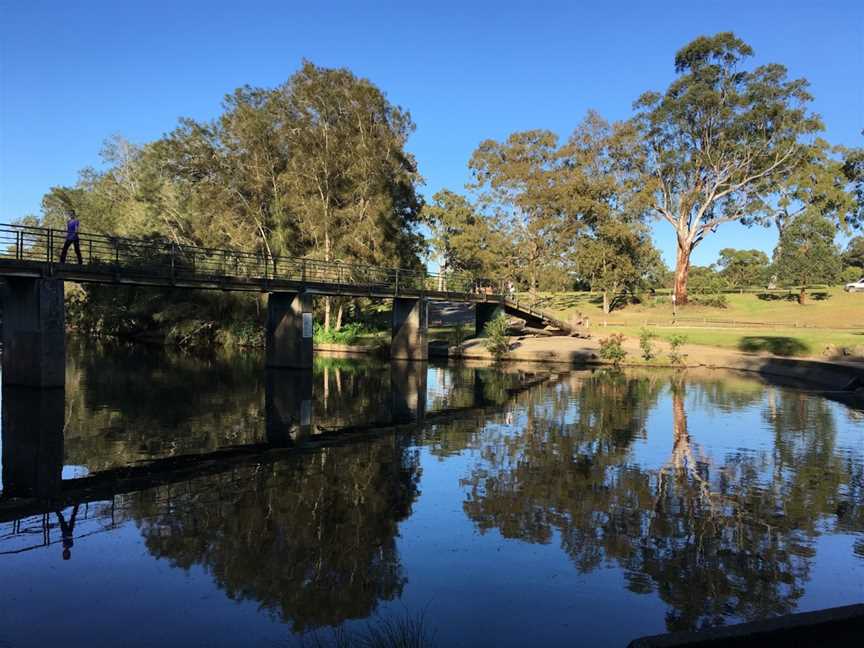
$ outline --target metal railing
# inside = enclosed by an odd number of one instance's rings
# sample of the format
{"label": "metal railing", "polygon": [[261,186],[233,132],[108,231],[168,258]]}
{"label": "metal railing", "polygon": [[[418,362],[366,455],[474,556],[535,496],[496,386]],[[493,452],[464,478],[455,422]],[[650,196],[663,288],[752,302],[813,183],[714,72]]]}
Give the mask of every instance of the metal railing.
{"label": "metal railing", "polygon": [[59,263],[66,236],[65,230],[0,223],[0,259],[18,261],[23,265],[44,264],[51,270],[78,270],[89,273],[111,272],[121,273],[128,278],[142,277],[160,279],[170,282],[189,280],[227,284],[234,280],[256,280],[266,287],[268,282],[288,281],[304,284],[324,284],[360,287],[394,295],[403,292],[442,292],[503,295],[503,282],[480,279],[464,273],[431,273],[421,270],[399,269],[315,259],[271,255],[264,252],[250,252],[185,245],[159,238],[140,239],[81,233],[78,239],[83,263],[78,267],[74,247],[70,246],[64,263]]}

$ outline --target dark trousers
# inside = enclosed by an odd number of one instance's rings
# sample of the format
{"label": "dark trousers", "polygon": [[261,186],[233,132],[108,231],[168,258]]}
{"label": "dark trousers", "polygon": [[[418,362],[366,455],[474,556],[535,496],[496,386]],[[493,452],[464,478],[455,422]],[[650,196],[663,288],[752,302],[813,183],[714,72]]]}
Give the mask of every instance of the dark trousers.
{"label": "dark trousers", "polygon": [[82,257],[81,255],[79,238],[76,236],[75,238],[70,240],[68,239],[65,241],[61,252],[59,262],[61,263],[65,263],[68,250],[70,245],[74,245],[74,250],[77,258],[78,264],[82,264]]}

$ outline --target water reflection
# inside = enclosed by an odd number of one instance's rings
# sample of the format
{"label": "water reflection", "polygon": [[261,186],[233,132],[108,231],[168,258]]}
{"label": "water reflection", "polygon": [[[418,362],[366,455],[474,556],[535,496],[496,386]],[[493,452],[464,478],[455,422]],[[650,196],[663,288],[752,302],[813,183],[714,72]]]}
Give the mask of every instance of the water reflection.
{"label": "water reflection", "polygon": [[[667,380],[603,371],[584,380],[565,407],[556,406],[558,418],[529,416],[522,434],[506,432],[484,443],[482,462],[465,477],[466,495],[464,510],[482,532],[497,528],[505,537],[547,543],[556,535],[577,569],[586,573],[612,561],[624,571],[629,590],[640,593],[655,592],[669,605],[665,624],[670,631],[722,624],[726,618],[757,619],[794,611],[808,579],[815,535],[832,527],[860,530],[862,456],[836,454],[833,418],[826,401],[803,393],[772,389],[763,414],[776,429],[773,455],[734,450],[719,455],[699,446],[700,431],[688,423],[688,396],[733,408],[758,402],[751,389],[737,390],[709,381],[691,383],[683,373]],[[671,450],[665,463],[655,471],[634,462],[633,442],[645,432],[645,417],[663,390],[671,404]]]}
{"label": "water reflection", "polygon": [[[613,569],[624,583],[605,609],[593,608],[576,619],[661,602],[663,629],[689,629],[792,612],[800,607],[811,585],[826,587],[817,570],[820,536],[852,537],[850,554],[831,558],[849,570],[859,568],[864,554],[864,450],[858,413],[815,395],[725,373],[512,370],[456,365],[399,364],[320,358],[313,372],[262,371],[256,358],[199,359],[134,353],[71,353],[66,392],[3,389],[0,570],[45,545],[72,570],[88,545],[116,535],[115,552],[134,551],[125,529],[144,541],[145,560],[159,559],[193,579],[198,572],[233,601],[250,602],[298,632],[370,617],[398,599],[442,600],[417,562],[406,561],[405,542],[426,558],[441,550],[434,538],[454,537],[452,551],[482,551],[465,536],[499,537],[524,554],[538,546],[557,547],[572,571],[589,579]],[[405,528],[423,502],[435,509],[435,526],[406,536]],[[455,566],[445,576],[454,583],[453,605],[476,606],[476,601],[459,599],[459,584],[476,577]],[[631,637],[659,630],[636,616],[622,623]],[[539,594],[525,605],[535,615],[563,594]],[[160,584],[139,582],[124,594],[159,597]],[[513,627],[507,636],[517,645],[531,639],[530,631]],[[85,594],[99,601],[102,592],[98,580]],[[429,621],[439,629],[449,627],[447,614]],[[28,563],[28,571],[50,568],[45,560]],[[467,630],[453,626],[453,639]]]}

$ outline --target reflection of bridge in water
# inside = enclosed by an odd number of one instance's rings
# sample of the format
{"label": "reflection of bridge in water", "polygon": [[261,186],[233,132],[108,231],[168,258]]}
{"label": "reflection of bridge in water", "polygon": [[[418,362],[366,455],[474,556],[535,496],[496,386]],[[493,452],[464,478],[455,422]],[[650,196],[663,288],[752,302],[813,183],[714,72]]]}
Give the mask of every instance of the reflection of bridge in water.
{"label": "reflection of bridge in water", "polygon": [[203,289],[265,293],[269,295],[265,336],[268,367],[309,369],[312,365],[313,343],[312,301],[315,296],[349,296],[393,299],[391,358],[409,360],[428,359],[428,301],[475,303],[475,326],[478,333],[498,312],[505,311],[536,327],[549,325],[566,332],[570,326],[548,315],[505,298],[503,280],[479,281],[469,275],[455,273],[435,274],[420,270],[407,270],[226,250],[188,246],[162,240],[148,240],[81,234],[82,264],[59,263],[65,231],[0,224],[0,276],[8,283],[4,301],[3,368],[5,383],[32,386],[61,386],[64,380],[65,336],[64,281],[129,286],[148,286],[175,289]]}
{"label": "reflection of bridge in water", "polygon": [[[325,447],[365,441],[388,432],[405,433],[418,426],[485,414],[499,410],[504,403],[487,397],[487,386],[480,372],[472,372],[471,402],[428,411],[427,406],[427,363],[391,362],[390,389],[383,412],[370,413],[369,423],[349,425],[328,425],[328,419],[316,419],[313,404],[313,375],[311,371],[268,371],[265,380],[265,436],[260,442],[233,445],[208,452],[171,456],[105,469],[83,477],[63,479],[64,455],[65,393],[63,389],[38,389],[10,386],[3,387],[2,420],[2,476],[3,490],[0,494],[0,522],[8,522],[35,515],[52,513],[91,502],[110,500],[117,495],[226,472],[243,465],[274,463],[298,453],[313,452]],[[548,374],[508,374],[509,382],[503,390],[505,400],[548,379]]]}

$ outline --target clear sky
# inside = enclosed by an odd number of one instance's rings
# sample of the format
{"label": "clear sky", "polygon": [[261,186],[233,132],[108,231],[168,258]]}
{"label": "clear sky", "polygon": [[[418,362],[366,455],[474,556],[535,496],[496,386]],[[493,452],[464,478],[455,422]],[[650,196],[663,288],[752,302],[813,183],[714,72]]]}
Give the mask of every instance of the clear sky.
{"label": "clear sky", "polygon": [[[41,195],[52,185],[74,183],[81,167],[98,166],[101,141],[116,132],[137,143],[153,139],[173,129],[179,116],[207,120],[219,114],[222,97],[240,85],[274,86],[288,79],[304,57],[322,66],[346,66],[380,86],[392,101],[410,110],[418,128],[409,143],[426,182],[423,192],[428,196],[443,187],[461,190],[468,178],[466,163],[477,144],[485,138],[500,139],[517,130],[546,127],[566,136],[591,107],[610,119],[627,118],[633,100],[647,89],[664,89],[673,77],[673,53],[695,36],[732,29],[755,49],[756,63],[779,62],[811,81],[816,110],[824,117],[830,141],[856,147],[864,144],[864,3],[859,0],[723,0],[567,2],[444,1],[424,2],[161,1],[136,2],[0,0],[0,223],[39,210]],[[776,241],[774,231],[730,224],[708,238],[693,258],[696,264],[712,263],[721,247],[758,247],[770,252]],[[669,263],[675,248],[667,224],[655,226],[656,240]]]}

